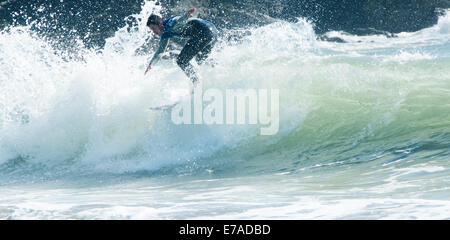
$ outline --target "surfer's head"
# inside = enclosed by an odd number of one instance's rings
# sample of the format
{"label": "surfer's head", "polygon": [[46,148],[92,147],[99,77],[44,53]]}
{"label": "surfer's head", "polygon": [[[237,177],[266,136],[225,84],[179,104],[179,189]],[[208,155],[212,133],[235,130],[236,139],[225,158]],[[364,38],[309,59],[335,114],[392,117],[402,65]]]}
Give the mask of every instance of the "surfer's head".
{"label": "surfer's head", "polygon": [[162,19],[160,16],[153,14],[148,18],[147,25],[151,30],[152,30],[154,34],[161,36],[162,32],[163,34],[163,28]]}

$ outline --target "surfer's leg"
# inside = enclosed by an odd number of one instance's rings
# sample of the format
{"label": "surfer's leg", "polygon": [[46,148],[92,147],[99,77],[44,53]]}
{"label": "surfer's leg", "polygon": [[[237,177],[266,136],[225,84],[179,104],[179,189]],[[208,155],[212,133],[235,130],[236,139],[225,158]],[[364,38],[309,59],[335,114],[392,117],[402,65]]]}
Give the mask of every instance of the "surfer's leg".
{"label": "surfer's leg", "polygon": [[205,61],[209,56],[216,42],[215,39],[212,39],[209,44],[208,44],[195,56],[196,60],[199,65],[204,63]]}
{"label": "surfer's leg", "polygon": [[186,44],[180,53],[177,58],[177,63],[180,67],[191,80],[193,82],[194,82],[198,81],[198,77],[193,66],[189,63],[192,59],[195,56],[204,48],[208,42],[206,41],[201,40],[203,39],[191,38]]}
{"label": "surfer's leg", "polygon": [[193,82],[198,81],[198,78],[192,65],[189,63],[192,59],[197,53],[196,48],[196,43],[197,42],[192,39],[190,39],[186,44],[180,53],[177,58],[177,63],[179,66],[191,80]]}
{"label": "surfer's leg", "polygon": [[190,79],[193,83],[194,82],[198,81],[198,77],[193,66],[188,62],[183,61],[183,59],[180,60],[180,57],[178,61],[177,59],[177,63],[184,72]]}

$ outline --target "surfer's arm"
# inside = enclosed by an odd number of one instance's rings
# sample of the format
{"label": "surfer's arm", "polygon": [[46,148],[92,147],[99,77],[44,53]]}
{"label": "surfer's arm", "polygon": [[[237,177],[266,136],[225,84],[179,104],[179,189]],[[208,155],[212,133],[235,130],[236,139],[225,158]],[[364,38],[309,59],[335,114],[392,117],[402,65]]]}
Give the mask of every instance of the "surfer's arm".
{"label": "surfer's arm", "polygon": [[168,38],[161,38],[158,49],[157,50],[153,56],[149,64],[149,65],[153,65],[157,63],[160,59],[161,58],[161,54],[164,53],[167,47],[169,40]]}
{"label": "surfer's arm", "polygon": [[193,9],[188,10],[185,14],[179,17],[178,18],[176,23],[173,29],[179,32],[185,25],[186,27],[187,21],[188,23],[188,18],[192,17],[194,12],[196,11],[196,8],[191,8]]}
{"label": "surfer's arm", "polygon": [[192,17],[194,13],[197,9],[196,8],[193,8],[189,9],[187,13],[186,12],[187,18],[188,18]]}
{"label": "surfer's arm", "polygon": [[196,10],[196,8],[191,8],[193,9],[189,9],[185,14],[180,17],[179,18],[177,23],[182,23],[182,24],[187,22],[188,18],[192,17],[194,13]]}
{"label": "surfer's arm", "polygon": [[163,38],[161,38],[158,49],[157,50],[154,55],[145,71],[144,75],[151,69],[153,65],[157,63],[160,59],[161,58],[161,54],[164,53],[168,44],[169,39],[165,37]]}

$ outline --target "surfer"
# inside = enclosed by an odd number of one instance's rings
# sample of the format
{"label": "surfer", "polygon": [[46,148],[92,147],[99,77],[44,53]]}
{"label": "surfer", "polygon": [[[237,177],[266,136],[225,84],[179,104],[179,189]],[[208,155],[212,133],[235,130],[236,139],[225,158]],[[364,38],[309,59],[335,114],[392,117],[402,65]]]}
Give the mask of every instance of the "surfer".
{"label": "surfer", "polygon": [[216,28],[211,22],[197,18],[191,18],[196,10],[196,8],[192,8],[183,15],[162,19],[160,16],[153,14],[148,18],[147,25],[156,35],[160,36],[160,41],[158,50],[156,51],[147,68],[145,74],[158,62],[162,54],[166,49],[170,38],[175,37],[188,38],[187,42],[177,57],[177,65],[181,68],[194,84],[198,81],[198,77],[190,61],[195,57],[198,64],[202,64],[207,58],[217,40],[218,32]]}

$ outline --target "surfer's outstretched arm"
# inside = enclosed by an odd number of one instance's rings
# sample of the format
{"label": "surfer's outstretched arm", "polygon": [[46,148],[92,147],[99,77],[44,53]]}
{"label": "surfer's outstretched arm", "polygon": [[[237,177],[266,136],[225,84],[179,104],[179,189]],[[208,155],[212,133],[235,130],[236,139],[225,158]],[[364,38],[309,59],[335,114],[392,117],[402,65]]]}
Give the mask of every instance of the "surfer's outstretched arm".
{"label": "surfer's outstretched arm", "polygon": [[188,18],[192,17],[195,12],[197,9],[196,8],[192,8],[188,10],[187,15]]}
{"label": "surfer's outstretched arm", "polygon": [[188,10],[185,14],[179,17],[176,17],[176,23],[173,27],[173,30],[180,32],[185,28],[187,23],[188,23],[188,19],[193,16],[193,15],[196,10],[196,8],[191,8],[193,9]]}
{"label": "surfer's outstretched arm", "polygon": [[[158,50],[156,51],[147,68],[144,74],[145,75],[152,67],[155,64],[159,61],[161,57],[160,55],[165,52],[169,39],[174,33],[179,34],[182,30],[187,24],[188,18],[192,17],[196,10],[196,8],[192,8],[187,11],[183,16],[179,17],[171,18],[175,25],[169,27],[170,30],[165,29],[164,28],[162,18],[156,15],[151,15],[148,20],[147,25],[153,32],[161,37]],[[170,33],[166,33],[166,30],[169,32]]]}
{"label": "surfer's outstretched arm", "polygon": [[169,40],[168,38],[161,38],[158,49],[155,53],[148,66],[145,72],[145,74],[151,69],[153,65],[157,63],[160,59],[161,58],[161,54],[164,53],[167,47]]}

